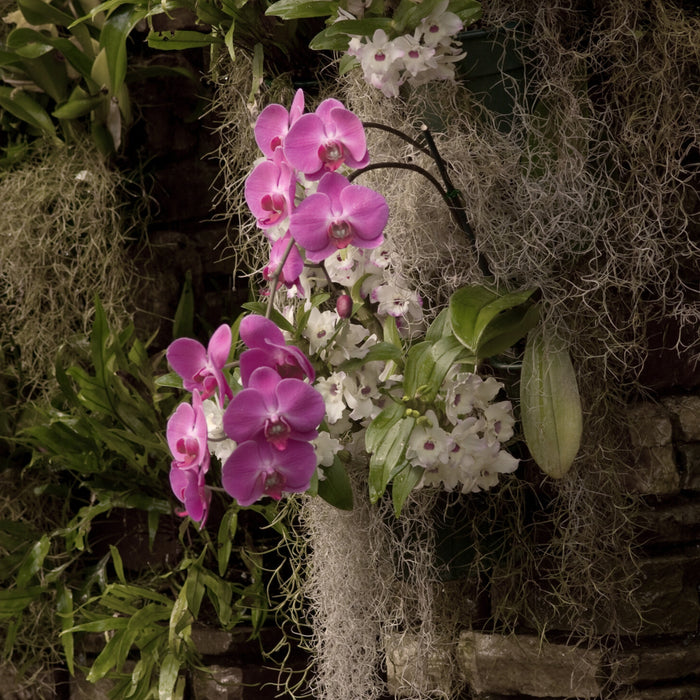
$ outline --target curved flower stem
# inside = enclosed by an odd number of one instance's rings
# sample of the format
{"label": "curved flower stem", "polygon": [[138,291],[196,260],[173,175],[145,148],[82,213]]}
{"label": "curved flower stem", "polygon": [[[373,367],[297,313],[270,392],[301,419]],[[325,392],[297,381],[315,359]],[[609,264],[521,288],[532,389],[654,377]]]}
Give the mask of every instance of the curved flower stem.
{"label": "curved flower stem", "polygon": [[377,169],[386,168],[392,168],[412,170],[422,175],[432,183],[448,206],[452,206],[447,192],[443,188],[439,182],[430,172],[418,165],[410,163],[405,163],[389,161],[385,162],[373,163],[355,171],[348,176],[348,180],[351,182],[358,176],[366,172]]}
{"label": "curved flower stem", "polygon": [[411,145],[417,150],[427,155],[432,156],[431,152],[427,149],[419,142],[417,140],[413,139],[403,132],[397,129],[381,123],[363,121],[363,126],[367,128],[374,128],[388,132],[402,139]]}
{"label": "curved flower stem", "polygon": [[295,240],[291,237],[278,266],[269,279],[269,296],[265,316],[269,320],[273,311],[274,299],[280,275],[284,265],[291,252],[291,251],[295,244]]}

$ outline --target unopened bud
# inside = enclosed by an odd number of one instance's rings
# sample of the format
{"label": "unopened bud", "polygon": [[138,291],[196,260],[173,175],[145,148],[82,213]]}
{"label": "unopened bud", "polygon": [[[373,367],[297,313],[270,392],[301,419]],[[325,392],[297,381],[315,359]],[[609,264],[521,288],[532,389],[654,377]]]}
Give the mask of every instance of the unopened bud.
{"label": "unopened bud", "polygon": [[353,305],[352,299],[348,294],[343,294],[338,297],[336,303],[336,311],[341,318],[348,318],[352,315],[352,311]]}

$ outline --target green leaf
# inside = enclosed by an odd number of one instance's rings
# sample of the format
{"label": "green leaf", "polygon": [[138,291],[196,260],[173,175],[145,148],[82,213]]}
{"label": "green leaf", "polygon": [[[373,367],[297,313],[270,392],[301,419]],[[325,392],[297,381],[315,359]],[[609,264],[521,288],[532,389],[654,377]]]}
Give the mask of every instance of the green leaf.
{"label": "green leaf", "polygon": [[553,338],[545,337],[542,327],[529,332],[522,366],[520,400],[521,404],[521,417],[526,443],[533,458],[545,473],[555,479],[563,477],[570,468],[579,450],[583,424],[581,403],[574,369],[567,348]]}
{"label": "green leaf", "polygon": [[424,471],[422,467],[405,464],[394,476],[392,482],[392,500],[396,517],[400,516],[403,505],[410,494],[420,481],[423,475]]}
{"label": "green leaf", "polygon": [[65,119],[70,120],[78,118],[91,112],[97,108],[110,98],[102,95],[84,98],[75,98],[71,97],[68,101],[58,107],[51,115],[58,119]]}
{"label": "green leaf", "polygon": [[331,505],[339,509],[349,511],[353,509],[353,496],[351,483],[344,464],[336,457],[332,466],[322,469],[326,479],[319,480],[318,485],[318,495]]}
{"label": "green leaf", "polygon": [[202,48],[221,43],[221,39],[211,34],[190,30],[179,30],[175,31],[161,31],[148,33],[148,47],[162,51],[167,50],[184,50],[194,48]]}
{"label": "green leaf", "polygon": [[482,286],[477,285],[460,288],[452,296],[449,303],[450,320],[452,331],[462,344],[478,356],[480,342],[488,325],[502,312],[522,304],[528,300],[535,290],[527,290],[520,292],[500,294]]}
{"label": "green leaf", "polygon": [[20,567],[15,580],[15,583],[18,589],[23,589],[36,574],[42,569],[44,560],[50,548],[50,539],[45,533],[32,547],[27,553]]}
{"label": "green leaf", "polygon": [[302,18],[317,17],[325,17],[330,16],[336,12],[338,4],[336,0],[279,0],[267,8],[265,15],[277,16],[287,20]]}
{"label": "green leaf", "polygon": [[112,562],[118,579],[121,583],[126,584],[126,580],[125,578],[122,559],[119,551],[116,546],[110,544],[109,546],[111,554]]}
{"label": "green leaf", "polygon": [[219,575],[223,577],[228,569],[233,539],[237,530],[238,518],[238,508],[235,504],[231,504],[222,518],[219,527],[217,537],[217,558]]}
{"label": "green leaf", "polygon": [[501,353],[510,348],[528,333],[539,322],[540,309],[539,305],[526,304],[506,311],[499,315],[488,325],[479,342],[478,354],[479,358],[487,358]]}
{"label": "green leaf", "polygon": [[74,21],[74,17],[60,10],[53,5],[43,0],[18,0],[17,4],[22,14],[30,25],[54,24],[60,26],[67,27]]}
{"label": "green leaf", "polygon": [[317,51],[324,50],[345,51],[348,47],[351,35],[372,36],[377,29],[384,29],[391,37],[393,24],[391,19],[382,17],[373,17],[360,20],[342,20],[331,25],[316,35],[309,44],[310,48]]}
{"label": "green leaf", "polygon": [[21,120],[42,131],[53,138],[54,142],[60,143],[60,140],[56,137],[54,124],[49,115],[43,107],[31,97],[20,89],[0,86],[0,106]]}
{"label": "green leaf", "polygon": [[74,623],[72,593],[70,589],[66,587],[62,580],[58,580],[56,590],[56,609],[61,621],[62,632],[60,636],[67,667],[72,676],[74,674],[74,639],[73,634],[69,631]]}
{"label": "green leaf", "polygon": [[345,371],[351,371],[359,368],[368,362],[375,361],[400,361],[402,356],[402,350],[391,343],[381,342],[372,346],[365,356],[361,358],[353,358],[342,363],[337,369]]}
{"label": "green leaf", "polygon": [[[416,421],[415,417],[404,415],[393,421],[389,421],[386,428],[376,428],[376,435],[372,437],[373,450],[370,459],[368,483],[371,503],[376,503],[383,494],[389,482],[402,464],[409,438]],[[379,419],[382,415],[381,413],[375,420]],[[369,437],[369,427],[366,433]],[[374,420],[370,427],[374,426]]]}
{"label": "green leaf", "polygon": [[41,586],[34,586],[30,587],[26,587],[21,590],[12,589],[10,590],[0,590],[0,620],[8,620],[14,618],[19,614],[30,604],[41,596],[44,590]]}
{"label": "green leaf", "polygon": [[185,279],[182,291],[175,314],[173,328],[173,339],[184,337],[194,338],[193,324],[194,322],[194,295],[192,283],[192,271],[188,269],[185,274]]}
{"label": "green leaf", "polygon": [[138,7],[123,6],[113,12],[105,22],[100,33],[100,44],[106,52],[106,60],[109,77],[108,88],[111,96],[118,96],[125,80],[127,68],[127,48],[126,44],[129,33],[149,12]]}
{"label": "green leaf", "polygon": [[474,358],[454,336],[449,335],[435,342],[424,341],[411,348],[406,363],[404,377],[404,390],[407,397],[429,403],[434,400],[447,374],[452,366],[459,361],[468,361],[473,362]]}

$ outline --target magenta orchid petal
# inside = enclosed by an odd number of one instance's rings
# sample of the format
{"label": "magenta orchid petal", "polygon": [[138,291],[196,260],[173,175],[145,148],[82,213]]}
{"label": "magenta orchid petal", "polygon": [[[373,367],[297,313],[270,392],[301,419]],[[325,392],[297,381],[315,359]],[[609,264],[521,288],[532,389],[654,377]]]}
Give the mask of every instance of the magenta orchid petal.
{"label": "magenta orchid petal", "polygon": [[329,98],[322,101],[315,110],[315,113],[327,124],[331,119],[331,112],[335,109],[340,109],[344,110],[346,109],[342,102],[334,98]]}
{"label": "magenta orchid petal", "polygon": [[290,218],[289,232],[305,250],[307,258],[313,262],[319,262],[333,254],[336,250],[351,245],[362,248],[375,248],[383,242],[383,231],[389,216],[388,206],[383,196],[369,188],[352,184],[339,173],[327,173],[321,178],[317,191],[302,201]]}
{"label": "magenta orchid petal", "polygon": [[275,370],[266,366],[260,366],[251,373],[248,387],[237,394],[230,402],[224,414],[223,421],[224,430],[227,436],[239,443],[249,440],[266,440],[280,451],[286,449],[289,440],[311,440],[318,436],[317,428],[325,414],[325,403],[320,393],[309,384],[295,378],[281,379]]}
{"label": "magenta orchid petal", "polygon": [[325,416],[325,403],[321,394],[310,385],[295,379],[282,379],[276,388],[277,406],[278,412],[283,415],[292,429],[301,433],[314,432]]}
{"label": "magenta orchid petal", "polygon": [[166,354],[167,360],[171,367],[183,380],[184,388],[190,391],[197,387],[197,383],[193,379],[207,363],[207,354],[206,350],[202,344],[196,340],[191,338],[178,338],[169,345]]}
{"label": "magenta orchid petal", "polygon": [[383,231],[387,223],[389,215],[389,208],[383,196],[369,188],[357,185],[350,185],[341,192],[340,197],[344,215],[351,224],[354,232],[353,244],[358,247],[375,247],[383,242]]}
{"label": "magenta orchid petal", "polygon": [[275,402],[270,406],[270,400],[274,401],[274,395],[270,397],[254,389],[242,389],[230,402],[223,415],[223,429],[227,437],[239,443],[253,438],[263,432],[265,421],[275,406]]}
{"label": "magenta orchid petal", "polygon": [[204,482],[204,475],[193,470],[183,470],[173,467],[170,472],[170,483],[174,494],[185,506],[185,511],[177,513],[182,516],[189,516],[192,520],[200,522],[200,527],[204,526],[208,512],[211,499],[211,492]]}
{"label": "magenta orchid petal", "polygon": [[166,353],[167,360],[176,373],[182,378],[184,388],[191,391],[197,390],[201,392],[201,398],[206,399],[213,395],[218,388],[219,402],[223,406],[224,399],[232,397],[232,392],[224,376],[223,370],[230,351],[231,339],[231,330],[220,326],[210,341],[208,353],[198,341],[188,338],[180,338],[171,343]]}
{"label": "magenta orchid petal", "polygon": [[300,88],[295,94],[289,113],[281,104],[271,104],[264,108],[260,114],[254,127],[254,134],[256,142],[265,156],[269,158],[279,149],[284,146],[285,139],[290,127],[302,114],[304,110],[304,94]]}
{"label": "magenta orchid petal", "polygon": [[232,337],[231,327],[227,324],[222,324],[215,330],[210,339],[207,349],[209,359],[214,366],[218,368],[223,368],[228,360],[231,349]]}
{"label": "magenta orchid petal", "polygon": [[326,139],[323,120],[316,114],[303,114],[290,129],[285,142],[285,156],[292,167],[308,175],[315,173],[324,166],[317,153]]}
{"label": "magenta orchid petal", "polygon": [[[248,383],[248,387],[259,392],[267,397],[273,397],[281,380],[281,376],[272,368],[268,366],[260,366],[252,373]],[[272,406],[276,406],[277,402],[271,399],[267,399],[265,405]]]}
{"label": "magenta orchid petal", "polygon": [[369,159],[364,128],[360,119],[355,114],[344,108],[337,108],[330,111],[330,119],[334,127],[332,135],[333,139],[341,142],[346,150],[345,163],[351,167],[356,168],[364,167],[369,163]]}
{"label": "magenta orchid petal", "polygon": [[298,89],[296,92],[291,105],[289,113],[289,122],[290,126],[303,114],[305,97],[302,89]]}
{"label": "magenta orchid petal", "polygon": [[222,467],[222,485],[225,491],[242,506],[248,506],[261,498],[265,492],[265,484],[267,473],[266,466],[261,455],[261,445],[254,441],[247,441],[238,445]]}
{"label": "magenta orchid petal", "polygon": [[240,338],[248,348],[266,348],[270,345],[280,346],[285,344],[284,336],[282,332],[274,322],[267,318],[256,314],[251,314],[244,317],[240,324],[239,329]]}
{"label": "magenta orchid petal", "polygon": [[307,442],[290,441],[287,448],[283,451],[276,450],[265,442],[247,441],[238,446],[223,466],[222,473],[222,483],[225,490],[242,506],[250,505],[265,495],[278,499],[285,493],[302,492],[308,490],[317,462],[313,446]]}
{"label": "magenta orchid petal", "polygon": [[344,176],[336,172],[332,172],[324,175],[319,182],[316,192],[327,195],[331,201],[340,203],[341,192],[351,184],[349,180]]}
{"label": "magenta orchid petal", "polygon": [[[299,279],[304,267],[304,260],[296,246],[293,245],[279,273],[278,282],[289,287],[295,286],[299,283]],[[278,270],[283,257],[291,241],[293,240],[291,235],[287,233],[272,245],[270,253],[270,261],[263,271],[263,276],[268,281]]]}
{"label": "magenta orchid petal", "polygon": [[249,175],[245,182],[244,195],[247,203],[256,220],[259,227],[265,229],[279,224],[287,218],[293,209],[294,196],[296,185],[296,178],[293,170],[275,154],[273,159],[260,162]]}
{"label": "magenta orchid petal", "polygon": [[[299,245],[304,248],[310,260],[317,261],[308,254],[327,249],[330,244],[328,233],[328,229],[333,220],[332,199],[322,191],[310,195],[299,204],[290,220],[289,232]],[[337,248],[329,249],[328,255]]]}
{"label": "magenta orchid petal", "polygon": [[208,471],[210,460],[208,448],[208,429],[199,393],[195,390],[192,397],[192,405],[185,403],[180,404],[168,421],[166,429],[166,439],[173,457],[173,466],[183,469],[190,469]]}
{"label": "magenta orchid petal", "polygon": [[266,366],[275,369],[282,378],[291,377],[299,379],[307,377],[313,382],[315,375],[313,367],[308,359],[300,349],[294,346],[287,346],[281,331],[270,319],[257,315],[249,315],[242,320],[239,331],[241,339],[250,349],[242,353],[240,357],[241,380],[244,387],[247,387],[251,374],[257,367]]}

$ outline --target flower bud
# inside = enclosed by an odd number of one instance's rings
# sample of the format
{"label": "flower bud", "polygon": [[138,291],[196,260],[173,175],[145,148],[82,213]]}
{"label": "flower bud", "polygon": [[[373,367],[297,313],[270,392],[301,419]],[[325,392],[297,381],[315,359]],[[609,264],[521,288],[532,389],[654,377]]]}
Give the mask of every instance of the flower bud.
{"label": "flower bud", "polygon": [[343,294],[338,297],[336,303],[336,311],[341,318],[348,318],[352,315],[352,311],[353,305],[352,299],[348,294]]}

